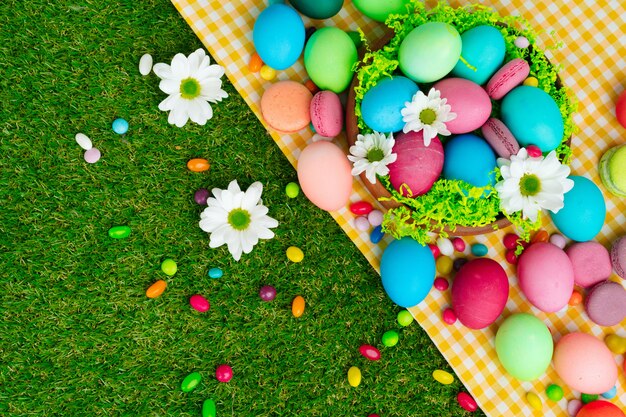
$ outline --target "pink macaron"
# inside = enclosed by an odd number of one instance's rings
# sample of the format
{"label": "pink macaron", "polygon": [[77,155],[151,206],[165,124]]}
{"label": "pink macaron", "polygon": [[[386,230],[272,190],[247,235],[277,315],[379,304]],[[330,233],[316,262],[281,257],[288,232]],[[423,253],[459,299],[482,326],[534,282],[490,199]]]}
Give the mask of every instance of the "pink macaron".
{"label": "pink macaron", "polygon": [[481,128],[481,130],[485,139],[493,149],[498,156],[504,158],[509,159],[512,155],[516,155],[520,148],[519,144],[513,135],[503,122],[495,118],[489,118],[485,124]]}
{"label": "pink macaron", "polygon": [[433,87],[440,91],[441,97],[447,99],[447,104],[451,106],[451,112],[456,113],[456,118],[446,123],[446,128],[453,134],[461,134],[471,132],[481,127],[487,120],[491,114],[492,106],[491,101],[483,88],[472,81],[460,78],[447,78],[436,83]]}
{"label": "pink macaron", "polygon": [[499,100],[514,88],[522,83],[528,76],[530,72],[529,64],[524,60],[520,58],[517,58],[510,61],[497,71],[490,79],[485,88],[489,97],[495,100]]}
{"label": "pink macaron", "polygon": [[601,326],[613,326],[619,324],[626,316],[626,290],[618,283],[611,281],[605,281],[594,286],[590,291],[585,300],[585,310],[590,319],[595,323]]}
{"label": "pink macaron", "polygon": [[612,272],[612,268],[610,256],[608,250],[600,243],[593,241],[588,241],[573,244],[567,248],[566,252],[571,261],[574,268],[574,278],[575,284],[585,288],[590,287],[609,278]]}
{"label": "pink macaron", "polygon": [[610,254],[613,269],[617,275],[626,280],[626,236],[622,236],[615,241],[612,246]]}
{"label": "pink macaron", "polygon": [[310,105],[310,110],[311,120],[316,132],[324,137],[335,137],[341,132],[343,125],[343,108],[339,96],[331,91],[319,91],[313,98]]}

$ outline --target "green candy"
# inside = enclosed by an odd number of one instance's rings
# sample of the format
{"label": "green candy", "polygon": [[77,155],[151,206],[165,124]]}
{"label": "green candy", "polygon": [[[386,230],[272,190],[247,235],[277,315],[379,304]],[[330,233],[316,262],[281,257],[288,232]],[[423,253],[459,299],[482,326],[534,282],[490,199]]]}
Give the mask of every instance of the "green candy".
{"label": "green candy", "polygon": [[385,332],[382,337],[382,342],[384,346],[388,347],[392,347],[396,345],[398,343],[399,339],[399,335],[396,331],[392,330],[388,330],[390,331]]}
{"label": "green candy", "polygon": [[164,273],[169,276],[173,276],[177,271],[177,265],[175,261],[169,258],[163,261],[161,265],[161,268]]}
{"label": "green candy", "polygon": [[340,29],[333,27],[324,27],[314,32],[307,43],[304,52],[304,63],[308,74],[311,80],[322,90],[328,90],[339,93],[345,90],[349,85],[352,79],[353,75],[352,69],[358,59],[356,46],[348,34]]}
{"label": "green candy", "polygon": [[185,377],[181,384],[181,390],[184,392],[189,392],[196,388],[199,383],[200,383],[201,379],[201,375],[197,372],[194,372]]}
{"label": "green candy", "polygon": [[399,325],[403,327],[405,327],[409,325],[413,322],[413,317],[409,311],[407,310],[403,310],[398,313],[397,320]]}
{"label": "green candy", "polygon": [[600,397],[596,394],[590,394],[582,393],[581,396],[581,400],[583,404],[587,404],[593,401],[595,401]]}
{"label": "green candy", "polygon": [[204,401],[202,408],[202,417],[216,417],[216,405],[213,399],[208,399]]}
{"label": "green candy", "polygon": [[289,182],[291,183],[288,183],[285,189],[286,195],[290,198],[295,198],[299,195],[300,189],[300,188],[298,184],[294,182]]}
{"label": "green candy", "polygon": [[111,238],[117,239],[121,239],[126,238],[130,235],[132,229],[128,226],[114,226],[109,229],[108,234]]}
{"label": "green candy", "polygon": [[563,390],[559,385],[555,384],[550,384],[546,389],[546,394],[548,398],[552,401],[557,402],[561,400],[563,398],[564,394]]}

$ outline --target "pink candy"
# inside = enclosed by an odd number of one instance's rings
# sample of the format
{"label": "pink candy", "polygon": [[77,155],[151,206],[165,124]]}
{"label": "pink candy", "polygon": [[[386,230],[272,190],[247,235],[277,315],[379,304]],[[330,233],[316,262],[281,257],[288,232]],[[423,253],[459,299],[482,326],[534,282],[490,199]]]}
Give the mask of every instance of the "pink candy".
{"label": "pink candy", "polygon": [[457,400],[459,404],[464,410],[472,412],[476,411],[478,408],[478,406],[475,400],[468,394],[464,392],[460,392],[457,396]]}
{"label": "pink candy", "polygon": [[567,407],[568,412],[571,417],[575,417],[578,412],[582,407],[583,405],[581,401],[577,399],[573,399],[568,402]]}
{"label": "pink candy", "polygon": [[554,245],[562,249],[566,246],[567,242],[566,238],[563,236],[559,234],[552,234],[550,237],[549,241]]}
{"label": "pink candy", "polygon": [[538,158],[542,156],[543,155],[541,150],[538,146],[534,145],[530,145],[526,147],[526,148],[529,157]]}
{"label": "pink candy", "polygon": [[466,245],[462,238],[458,237],[456,237],[452,239],[452,244],[454,248],[457,252],[464,252]]}
{"label": "pink candy", "polygon": [[443,319],[446,324],[451,325],[455,323],[457,319],[457,318],[456,314],[452,308],[448,308],[444,310],[442,315]]}
{"label": "pink candy", "polygon": [[216,377],[218,381],[227,383],[231,380],[233,376],[233,371],[232,369],[229,365],[223,364],[219,366],[218,366],[216,370]]}
{"label": "pink candy", "polygon": [[444,291],[448,289],[449,285],[448,281],[445,278],[441,277],[437,277],[434,282],[434,286],[437,290],[442,291]]}
{"label": "pink candy", "polygon": [[373,209],[373,208],[372,204],[366,201],[361,201],[353,203],[350,206],[350,210],[353,214],[361,216],[364,215],[368,215]]}
{"label": "pink candy", "polygon": [[381,355],[379,350],[373,346],[365,344],[359,347],[359,352],[366,358],[373,361],[376,361],[380,359]]}
{"label": "pink candy", "polygon": [[354,221],[355,226],[358,230],[362,231],[366,231],[370,228],[370,224],[366,216],[358,216]]}
{"label": "pink candy", "polygon": [[210,304],[208,300],[202,296],[198,294],[194,295],[190,298],[189,302],[192,308],[199,312],[205,312],[209,310],[210,306]]}
{"label": "pink candy", "polygon": [[383,213],[379,210],[372,210],[367,216],[367,218],[371,226],[375,227],[381,225],[383,221]]}

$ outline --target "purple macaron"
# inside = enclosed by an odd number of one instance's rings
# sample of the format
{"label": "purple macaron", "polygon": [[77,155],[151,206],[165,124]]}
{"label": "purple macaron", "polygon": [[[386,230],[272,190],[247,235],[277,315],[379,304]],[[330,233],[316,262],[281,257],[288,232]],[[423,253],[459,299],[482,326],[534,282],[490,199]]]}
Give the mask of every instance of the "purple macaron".
{"label": "purple macaron", "polygon": [[590,319],[595,323],[601,326],[613,326],[619,324],[626,316],[626,290],[618,283],[611,281],[606,281],[596,285],[592,288],[587,296],[585,303],[585,309]]}
{"label": "purple macaron", "polygon": [[616,273],[619,276],[623,279],[626,279],[626,236],[622,236],[615,241],[612,246],[610,254],[613,269]]}

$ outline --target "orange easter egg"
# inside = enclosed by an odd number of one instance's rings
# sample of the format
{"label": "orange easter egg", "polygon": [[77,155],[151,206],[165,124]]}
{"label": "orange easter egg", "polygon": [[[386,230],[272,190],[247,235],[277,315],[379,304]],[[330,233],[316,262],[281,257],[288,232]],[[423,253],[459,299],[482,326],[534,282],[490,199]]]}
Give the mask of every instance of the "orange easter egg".
{"label": "orange easter egg", "polygon": [[201,172],[209,170],[210,166],[210,163],[205,159],[199,158],[196,158],[192,159],[187,162],[187,166],[190,171],[197,172]]}

